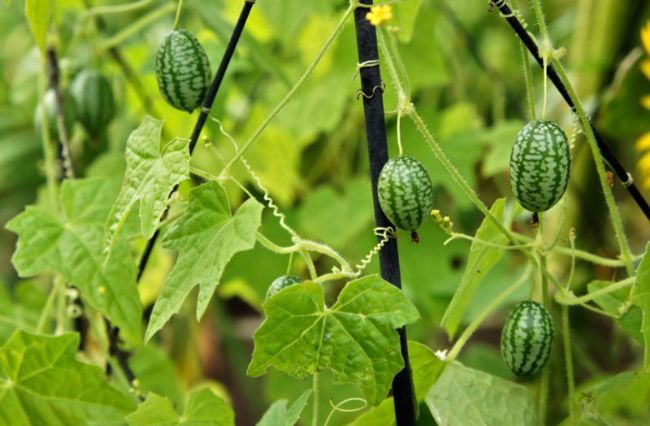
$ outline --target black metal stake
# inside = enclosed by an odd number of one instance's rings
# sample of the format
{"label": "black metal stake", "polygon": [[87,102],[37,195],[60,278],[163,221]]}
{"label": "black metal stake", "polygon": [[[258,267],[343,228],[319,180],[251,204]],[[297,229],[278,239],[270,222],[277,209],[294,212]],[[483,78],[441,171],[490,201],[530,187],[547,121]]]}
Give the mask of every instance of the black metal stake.
{"label": "black metal stake", "polygon": [[[230,39],[212,83],[207,93],[202,106],[201,111],[194,128],[190,140],[189,147],[190,155],[192,154],[202,130],[205,124],[224,77],[238,43],[255,0],[245,0],[244,5],[241,11],[237,22],[234,28]],[[157,230],[147,243],[140,260],[137,278],[139,281],[145,269],[154,246],[159,236],[159,231]],[[170,197],[177,191],[178,185],[174,187],[169,196]]]}
{"label": "black metal stake", "polygon": [[[589,119],[591,128],[594,134],[601,155],[614,171],[617,176],[644,214],[650,221],[650,207],[634,183],[632,177],[620,163],[614,155],[597,129]],[[491,1],[492,5],[497,8],[529,51],[539,65],[543,68],[544,62],[536,43],[506,3],[504,0]],[[567,90],[552,64],[547,64],[546,73],[549,79],[554,85],[569,107],[576,113],[576,108]]]}
{"label": "black metal stake", "polygon": [[[381,169],[388,159],[388,152],[385,126],[382,83],[379,65],[361,67],[360,72],[362,96],[364,109],[366,134],[367,140],[376,227],[388,227],[392,225],[380,208],[377,191],[377,182]],[[401,350],[405,365],[404,369],[395,376],[392,386],[397,426],[411,426],[416,424],[416,403],[411,374],[407,343],[406,328],[402,327],[397,330],[400,338]],[[369,8],[361,6],[355,10],[355,23],[359,63],[369,63],[378,59],[378,52],[375,28],[365,18]],[[401,289],[401,282],[397,243],[391,238],[385,245],[379,253],[381,277]],[[359,4],[369,6],[373,4],[373,0],[360,0]]]}

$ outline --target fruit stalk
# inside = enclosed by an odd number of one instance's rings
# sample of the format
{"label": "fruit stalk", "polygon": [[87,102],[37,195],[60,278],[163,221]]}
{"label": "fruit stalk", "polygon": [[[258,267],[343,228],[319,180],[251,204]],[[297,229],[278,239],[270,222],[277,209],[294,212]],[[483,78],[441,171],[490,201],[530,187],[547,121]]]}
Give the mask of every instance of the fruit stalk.
{"label": "fruit stalk", "polygon": [[[360,67],[361,90],[364,94],[363,101],[373,200],[376,226],[384,228],[392,226],[380,207],[377,189],[379,175],[381,170],[388,159],[388,153],[384,113],[383,97],[382,84],[379,65]],[[392,385],[397,426],[415,425],[416,420],[415,398],[408,355],[406,329],[403,327],[398,330],[405,367],[395,377]],[[360,0],[354,14],[359,63],[369,63],[378,59],[377,35],[374,27],[366,20],[367,8],[373,4],[373,0]],[[379,255],[381,277],[401,289],[401,280],[397,244],[395,240],[391,238],[384,246]]]}

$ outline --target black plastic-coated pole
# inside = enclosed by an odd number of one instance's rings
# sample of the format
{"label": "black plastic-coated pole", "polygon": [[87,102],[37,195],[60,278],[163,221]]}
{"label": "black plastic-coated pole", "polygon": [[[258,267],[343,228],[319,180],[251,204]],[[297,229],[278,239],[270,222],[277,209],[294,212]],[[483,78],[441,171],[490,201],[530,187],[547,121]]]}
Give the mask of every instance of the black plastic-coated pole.
{"label": "black plastic-coated pole", "polygon": [[[377,191],[377,182],[381,170],[388,159],[388,152],[385,126],[382,83],[379,65],[360,67],[361,85],[369,160],[376,227],[388,227],[392,225],[381,209],[379,203]],[[392,385],[396,422],[397,426],[413,426],[416,422],[416,403],[411,374],[407,343],[406,328],[402,327],[397,330],[399,335],[401,350],[405,365],[404,369],[395,376]],[[365,18],[368,11],[368,7],[358,7],[355,11],[355,23],[359,63],[372,63],[378,59],[377,39],[375,29]],[[383,278],[397,287],[401,289],[401,280],[397,244],[395,240],[391,238],[385,245],[379,253],[380,270]],[[373,0],[359,0],[360,5],[373,5]]]}
{"label": "black plastic-coated pole", "polygon": [[[190,139],[189,150],[191,155],[209,115],[211,109],[227,70],[255,1],[256,0],[245,0],[244,5],[241,11],[237,22],[234,28],[228,44],[214,78],[204,100],[200,114],[195,125]],[[145,269],[154,246],[159,236],[159,231],[157,230],[147,243],[140,260],[137,279],[139,281]],[[177,191],[178,185],[170,192],[170,197]]]}
{"label": "black plastic-coated pole", "polygon": [[[589,118],[591,128],[595,137],[601,155],[614,171],[618,178],[623,184],[646,217],[650,220],[650,207],[634,183],[631,176],[620,163],[609,148],[601,135],[593,124]],[[504,0],[492,1],[492,5],[497,8],[529,51],[539,65],[543,68],[544,62],[536,43],[528,32],[506,3]],[[547,64],[546,73],[549,79],[554,85],[569,107],[576,113],[576,108],[567,90],[552,64]]]}

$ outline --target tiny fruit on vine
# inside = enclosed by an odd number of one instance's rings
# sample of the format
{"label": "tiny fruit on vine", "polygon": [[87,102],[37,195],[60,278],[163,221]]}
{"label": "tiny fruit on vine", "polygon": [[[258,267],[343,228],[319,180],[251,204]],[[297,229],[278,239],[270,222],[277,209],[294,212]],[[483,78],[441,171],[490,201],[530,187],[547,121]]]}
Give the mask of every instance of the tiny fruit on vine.
{"label": "tiny fruit on vine", "polygon": [[210,83],[210,67],[209,60],[205,51],[194,35],[185,29],[177,29],[167,35],[158,48],[156,58],[156,74],[159,90],[166,101],[176,109],[191,112],[199,106],[203,101]]}
{"label": "tiny fruit on vine", "polygon": [[265,300],[268,300],[283,289],[292,285],[300,283],[301,279],[293,275],[283,275],[278,277],[272,282],[267,291],[266,295]]}
{"label": "tiny fruit on vine", "polygon": [[115,108],[113,92],[110,83],[107,78],[95,70],[84,70],[77,75],[72,84],[71,89],[72,97],[75,103],[75,108],[78,119],[88,134],[92,137],[98,137],[104,131],[115,115]]}
{"label": "tiny fruit on vine", "polygon": [[566,189],[569,181],[571,160],[566,135],[557,124],[549,121],[532,121],[523,128],[517,136],[510,156],[510,183],[513,191],[522,206],[531,212],[542,212],[548,210],[560,200]]}
{"label": "tiny fruit on vine", "polygon": [[518,376],[525,377],[537,374],[545,365],[549,357],[554,333],[553,322],[548,312],[541,304],[531,301],[524,301],[513,307],[507,318],[501,336],[501,350],[502,356],[511,371]]}
{"label": "tiny fruit on vine", "polygon": [[381,208],[392,223],[403,230],[415,231],[429,214],[433,206],[434,193],[432,183],[425,169],[419,161],[412,157],[404,156],[399,156],[388,161],[381,170],[378,182],[378,195]]}
{"label": "tiny fruit on vine", "polygon": [[[45,94],[42,103],[47,117],[49,137],[55,140],[59,138],[56,105],[56,96],[53,89],[48,89]],[[70,135],[75,121],[75,109],[70,94],[66,91],[62,91],[64,124],[67,135]],[[41,104],[36,108],[35,121],[36,128],[39,129],[42,124],[42,113]]]}

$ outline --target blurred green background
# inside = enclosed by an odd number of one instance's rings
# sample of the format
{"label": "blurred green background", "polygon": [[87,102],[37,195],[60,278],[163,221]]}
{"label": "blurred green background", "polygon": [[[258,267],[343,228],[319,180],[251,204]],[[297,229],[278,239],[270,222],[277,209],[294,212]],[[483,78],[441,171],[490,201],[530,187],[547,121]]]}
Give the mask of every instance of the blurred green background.
{"label": "blurred green background", "polygon": [[[510,144],[528,118],[522,65],[517,38],[496,12],[489,12],[485,0],[407,0],[394,4],[399,35],[399,49],[407,68],[412,99],[446,153],[487,204],[504,195],[512,199],[507,172]],[[292,225],[305,237],[326,242],[352,260],[361,259],[375,244],[361,101],[357,101],[356,50],[353,25],[350,21],[311,79],[265,132],[246,157]],[[252,424],[272,399],[295,396],[310,384],[296,382],[275,372],[262,382],[244,377],[251,347],[250,337],[260,321],[259,304],[271,280],[286,271],[288,259],[258,248],[237,256],[228,267],[209,314],[197,325],[189,307],[163,333],[162,344],[141,349],[132,360],[135,370],[152,372],[144,387],[178,400],[182,389],[208,379],[219,383],[234,403],[239,424]],[[642,74],[639,63],[650,55],[641,46],[640,29],[650,18],[650,3],[637,0],[556,0],[543,2],[554,46],[568,49],[563,60],[580,95],[616,156],[641,183],[644,177],[637,165],[640,155],[633,143],[650,129],[650,112],[641,106],[641,95],[650,93],[650,81]],[[104,29],[87,12],[90,5],[81,1],[57,0],[52,38],[59,53],[63,87],[83,68],[98,68],[111,80],[118,107],[117,116],[101,139],[90,141],[80,127],[72,133],[73,156],[81,175],[94,174],[121,181],[125,140],[146,113],[165,120],[165,136],[189,136],[196,117],[170,108],[158,93],[154,71],[154,49],[172,26],[174,8],[118,43],[117,52],[144,87],[145,98],[134,89],[106,42],[168,3],[159,0],[136,12],[103,16]],[[345,8],[348,1],[258,0],[212,113],[239,143],[245,141],[311,62]],[[0,7],[0,217],[1,225],[38,199],[44,180],[42,145],[34,125],[41,61],[23,14],[24,1],[10,0]],[[437,349],[450,346],[438,324],[463,274],[469,244],[457,241],[443,247],[446,235],[430,222],[421,228],[419,245],[400,237],[400,254],[405,292],[418,306],[423,319],[409,330],[410,337]],[[569,227],[576,227],[578,246],[604,256],[616,256],[616,245],[587,144],[576,134],[572,177],[566,200],[548,215],[549,228],[565,241]],[[578,310],[573,318],[578,385],[585,388],[602,378],[638,365],[641,346],[606,319]],[[43,303],[44,283],[19,281],[10,262],[16,237],[0,226],[0,344],[17,327],[31,328]],[[436,207],[453,219],[456,229],[473,235],[482,218],[442,168],[408,120],[401,121],[405,153],[419,158],[427,168],[436,187]],[[186,0],[181,25],[194,33],[204,45],[215,70],[241,5],[241,0]],[[498,338],[504,314],[490,319],[460,357],[465,364],[512,379],[498,355]],[[510,283],[523,264],[521,257],[507,256],[491,271],[469,311],[467,320]],[[613,186],[634,253],[641,253],[650,237],[650,226],[618,182]],[[173,261],[173,253],[156,249],[140,293],[145,304],[151,303]],[[632,425],[649,414],[647,406],[616,395],[602,404],[613,422],[628,417]],[[553,88],[549,88],[548,117],[559,122],[570,137],[574,135],[574,119]],[[578,264],[576,292],[593,279],[615,279],[615,270]],[[195,166],[217,174],[224,163],[201,143],[192,158]],[[390,152],[396,153],[395,93],[388,83],[385,96]],[[563,377],[559,373],[553,377],[552,421],[563,419]],[[234,150],[212,120],[204,131],[227,160]],[[288,241],[270,214],[264,219],[264,233],[277,241]],[[538,67],[533,66],[537,105],[541,111],[543,79]],[[526,1],[518,1],[533,35],[539,31]],[[563,277],[569,268],[565,259],[552,260],[552,269]],[[242,199],[241,191],[233,185],[227,187],[233,205]],[[520,214],[514,226],[525,232],[531,217]],[[628,391],[647,403],[648,379],[640,390]],[[248,189],[260,193],[241,168],[233,174],[250,184]],[[352,390],[344,386],[335,391],[339,400]],[[259,384],[264,383],[264,399],[260,398]],[[526,288],[512,299],[525,298]]]}

